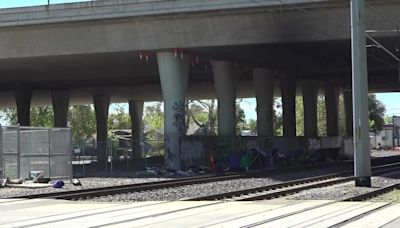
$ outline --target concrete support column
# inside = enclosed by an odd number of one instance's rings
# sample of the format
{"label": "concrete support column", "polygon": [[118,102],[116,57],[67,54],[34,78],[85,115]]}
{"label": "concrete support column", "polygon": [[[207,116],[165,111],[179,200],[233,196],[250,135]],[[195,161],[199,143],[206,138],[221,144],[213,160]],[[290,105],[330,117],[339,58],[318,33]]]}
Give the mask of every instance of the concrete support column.
{"label": "concrete support column", "polygon": [[366,27],[365,23],[366,13],[365,0],[351,0],[351,24],[352,58],[352,80],[353,102],[354,144],[354,162],[355,186],[371,187],[371,165],[370,154],[371,150],[369,140],[368,113],[368,80],[367,59],[366,36],[365,31]]}
{"label": "concrete support column", "polygon": [[302,93],[304,109],[304,133],[306,137],[317,137],[318,135],[317,122],[317,97],[318,89],[315,82],[313,80],[307,79],[302,82]]}
{"label": "concrete support column", "polygon": [[296,86],[296,77],[294,76],[289,76],[286,72],[282,72],[280,76],[281,90],[282,101],[283,111],[283,135],[287,137],[295,137],[296,135],[296,117],[295,108]]}
{"label": "concrete support column", "polygon": [[22,126],[30,126],[30,116],[31,100],[33,91],[31,87],[26,85],[16,85],[14,88],[14,93],[16,102],[18,123]]}
{"label": "concrete support column", "polygon": [[69,91],[65,90],[53,90],[52,93],[52,102],[54,114],[54,127],[67,127],[68,115],[69,104],[69,100],[70,96]]}
{"label": "concrete support column", "polygon": [[236,135],[236,75],[233,68],[233,64],[227,61],[215,61],[212,63],[213,67],[213,71],[216,93],[218,101],[218,135],[221,136],[232,136],[232,137]]}
{"label": "concrete support column", "polygon": [[157,56],[161,85],[164,102],[164,123],[165,145],[165,149],[166,153],[165,160],[167,168],[175,170],[181,170],[180,140],[181,136],[185,135],[185,98],[187,90],[188,77],[189,71],[190,57],[186,55],[180,56],[175,56],[175,54],[170,52],[158,52]]}
{"label": "concrete support column", "polygon": [[273,102],[274,76],[272,71],[266,68],[257,68],[253,70],[253,81],[254,85],[257,104],[257,130],[258,136],[268,136],[266,137],[274,136],[273,123]]}
{"label": "concrete support column", "polygon": [[107,160],[106,151],[107,153],[107,147],[108,125],[108,117],[110,101],[110,97],[107,95],[94,95],[93,98],[96,117],[97,142],[98,163],[100,167],[105,167]]}
{"label": "concrete support column", "polygon": [[331,85],[326,85],[325,88],[325,104],[326,108],[327,128],[327,136],[338,136],[339,134],[338,113],[338,101],[339,93],[337,88]]}
{"label": "concrete support column", "polygon": [[143,111],[144,101],[129,100],[129,112],[131,120],[132,140],[132,146],[133,158],[136,159],[140,159],[142,156],[142,152],[140,144],[140,142],[142,139],[142,121]]}
{"label": "concrete support column", "polygon": [[345,90],[343,93],[344,102],[345,112],[345,122],[346,132],[346,136],[353,136],[353,108],[352,95],[352,91],[350,90]]}

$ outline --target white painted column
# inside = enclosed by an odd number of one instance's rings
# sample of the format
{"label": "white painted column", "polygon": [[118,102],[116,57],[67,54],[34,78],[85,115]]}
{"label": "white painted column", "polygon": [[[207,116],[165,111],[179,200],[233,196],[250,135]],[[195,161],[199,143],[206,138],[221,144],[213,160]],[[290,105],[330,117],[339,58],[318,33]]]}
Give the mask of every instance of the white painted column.
{"label": "white painted column", "polygon": [[253,71],[253,80],[256,98],[257,104],[257,130],[258,136],[267,136],[269,137],[274,136],[273,123],[273,103],[274,81],[274,77],[273,73],[270,69],[264,68],[254,68]]}
{"label": "white painted column", "polygon": [[185,100],[187,89],[190,60],[190,57],[186,55],[180,56],[175,56],[175,54],[170,52],[158,52],[157,56],[161,85],[164,102],[164,123],[165,145],[166,156],[165,157],[166,166],[170,169],[177,170],[181,170],[180,139],[181,136],[185,135]]}
{"label": "white painted column", "polygon": [[218,136],[227,136],[232,137],[236,135],[236,84],[237,76],[233,68],[233,64],[227,61],[215,61],[211,64],[213,65],[213,70],[214,80],[218,102]]}

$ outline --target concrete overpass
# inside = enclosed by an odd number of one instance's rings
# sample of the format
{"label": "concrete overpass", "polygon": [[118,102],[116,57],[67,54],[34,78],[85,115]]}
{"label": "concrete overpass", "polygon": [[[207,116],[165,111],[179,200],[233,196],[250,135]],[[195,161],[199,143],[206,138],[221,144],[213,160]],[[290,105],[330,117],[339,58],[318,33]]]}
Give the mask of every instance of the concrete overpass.
{"label": "concrete overpass", "polygon": [[[182,113],[181,102],[186,98],[219,98],[220,127],[219,135],[234,136],[234,120],[233,103],[236,97],[258,97],[259,135],[272,136],[272,94],[283,97],[284,119],[284,136],[295,137],[294,98],[297,90],[304,93],[305,109],[305,134],[309,137],[316,136],[316,92],[320,87],[325,88],[328,114],[328,135],[337,136],[337,99],[339,90],[345,90],[347,116],[351,116],[351,102],[350,10],[348,1],[324,0],[188,0],[106,0],[101,1],[0,10],[0,106],[11,106],[17,103],[20,123],[29,126],[29,108],[31,104],[53,104],[56,111],[56,126],[66,125],[66,111],[69,103],[95,103],[98,124],[98,141],[106,140],[106,122],[109,103],[130,101],[133,119],[140,117],[143,101],[163,99],[166,103],[165,116],[166,135],[171,143],[168,147],[172,155],[177,149],[177,138],[181,133],[177,124]],[[371,91],[400,91],[397,62],[380,50],[371,46],[369,50],[369,79]],[[395,30],[399,27],[392,22],[400,20],[399,1],[369,1],[371,8],[367,13],[367,30]],[[397,50],[399,40],[397,32],[388,31],[371,34],[390,50]],[[171,157],[170,167],[179,167],[175,160]],[[349,118],[346,125],[351,129],[352,122]],[[386,20],[380,12],[393,21]]]}

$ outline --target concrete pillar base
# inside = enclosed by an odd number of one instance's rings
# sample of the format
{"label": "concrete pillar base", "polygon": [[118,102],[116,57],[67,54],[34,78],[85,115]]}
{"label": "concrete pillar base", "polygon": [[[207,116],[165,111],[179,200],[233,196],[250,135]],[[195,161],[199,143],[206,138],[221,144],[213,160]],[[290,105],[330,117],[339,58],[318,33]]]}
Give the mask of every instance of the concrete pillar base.
{"label": "concrete pillar base", "polygon": [[355,186],[358,187],[371,187],[371,177],[356,177],[355,180]]}
{"label": "concrete pillar base", "polygon": [[54,114],[54,127],[59,127],[63,128],[67,127],[68,118],[69,100],[69,95],[70,97],[69,91],[65,90],[53,90],[52,93],[52,102]]}

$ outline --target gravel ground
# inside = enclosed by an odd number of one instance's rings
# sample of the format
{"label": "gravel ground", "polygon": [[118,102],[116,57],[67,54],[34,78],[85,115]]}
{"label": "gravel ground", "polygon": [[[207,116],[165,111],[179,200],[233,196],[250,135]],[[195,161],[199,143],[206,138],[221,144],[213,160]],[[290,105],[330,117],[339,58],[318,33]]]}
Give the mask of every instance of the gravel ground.
{"label": "gravel ground", "polygon": [[[116,195],[91,199],[91,201],[113,202],[123,201],[121,202],[132,201],[159,200],[175,200],[185,198],[190,198],[203,196],[231,191],[243,190],[243,189],[278,183],[285,181],[327,174],[329,173],[343,171],[339,169],[328,169],[322,170],[306,171],[272,176],[267,178],[249,178],[216,182],[212,183],[199,184],[190,186],[184,186],[176,188],[172,188],[133,193]],[[80,178],[83,187],[77,187],[67,182],[63,189],[46,188],[42,189],[3,188],[0,188],[0,198],[4,198],[34,194],[72,190],[101,187],[149,182],[174,179],[172,177],[164,178],[150,178]]]}
{"label": "gravel ground", "polygon": [[284,181],[315,176],[326,174],[339,170],[333,169],[313,171],[311,173],[306,171],[282,175],[276,175],[266,178],[246,178],[208,183],[172,188],[154,190],[148,191],[114,195],[88,199],[89,201],[108,202],[123,202],[159,200],[161,201],[176,200],[187,198],[199,197],[231,191],[235,191],[264,186],[279,183]]}
{"label": "gravel ground", "polygon": [[31,189],[19,188],[0,188],[0,198],[6,198],[18,196],[23,196],[27,195],[44,193],[57,192],[71,190],[75,190],[91,188],[95,188],[111,186],[131,184],[136,184],[140,183],[170,180],[174,178],[79,178],[80,182],[83,183],[81,187],[74,186],[70,183],[66,182],[64,187],[62,189],[48,188]]}
{"label": "gravel ground", "polygon": [[383,177],[384,176],[376,176],[371,178],[371,182],[372,186],[371,188],[361,187],[355,187],[353,181],[336,185],[316,189],[312,189],[303,191],[296,194],[285,197],[285,199],[298,200],[341,200],[350,197],[369,192],[374,190],[378,188],[394,184],[400,182],[400,172],[392,175]]}
{"label": "gravel ground", "polygon": [[400,190],[395,190],[391,192],[389,192],[387,193],[376,197],[371,199],[369,199],[369,201],[378,202],[398,202],[396,203],[400,202]]}

